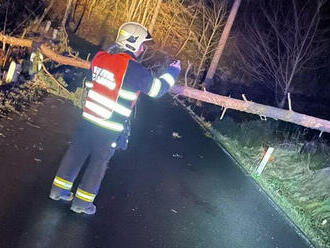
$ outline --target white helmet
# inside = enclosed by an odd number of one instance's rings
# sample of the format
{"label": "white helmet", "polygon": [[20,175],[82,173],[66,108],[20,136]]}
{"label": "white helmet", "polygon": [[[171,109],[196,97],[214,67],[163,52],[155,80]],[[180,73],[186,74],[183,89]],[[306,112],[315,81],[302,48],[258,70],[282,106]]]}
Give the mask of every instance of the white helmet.
{"label": "white helmet", "polygon": [[143,42],[152,40],[152,38],[146,27],[138,23],[134,22],[127,22],[122,25],[119,29],[116,40],[116,43],[121,47],[132,52],[136,52],[140,47]]}

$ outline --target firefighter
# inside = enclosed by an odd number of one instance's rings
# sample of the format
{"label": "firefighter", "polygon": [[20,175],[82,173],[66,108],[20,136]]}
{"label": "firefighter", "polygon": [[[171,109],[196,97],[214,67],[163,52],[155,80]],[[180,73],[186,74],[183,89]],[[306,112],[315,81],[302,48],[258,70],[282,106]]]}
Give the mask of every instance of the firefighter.
{"label": "firefighter", "polygon": [[[85,102],[82,115],[82,119],[72,138],[72,142],[61,161],[60,166],[54,179],[49,197],[54,200],[72,201],[70,209],[76,213],[95,214],[97,208],[93,203],[97,195],[109,161],[118,147],[125,149],[127,145],[127,138],[129,131],[129,119],[140,92],[156,98],[162,96],[174,85],[181,70],[180,61],[173,62],[161,76],[155,77],[144,67],[135,60],[144,52],[146,43],[152,41],[151,35],[143,25],[133,22],[123,23],[119,29],[115,44],[109,51],[99,51],[91,62],[91,80],[86,85],[89,89]],[[71,192],[73,184],[81,168],[86,161],[89,161],[75,194]]]}

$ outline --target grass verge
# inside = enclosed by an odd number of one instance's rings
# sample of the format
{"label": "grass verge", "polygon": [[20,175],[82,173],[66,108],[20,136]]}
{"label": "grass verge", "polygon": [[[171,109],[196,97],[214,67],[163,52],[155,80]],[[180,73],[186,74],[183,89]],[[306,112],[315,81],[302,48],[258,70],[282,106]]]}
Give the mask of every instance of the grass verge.
{"label": "grass verge", "polygon": [[[306,134],[303,128],[293,125],[273,120],[264,121],[260,120],[247,121],[239,123],[226,116],[224,120],[218,120],[211,124],[196,116],[192,110],[188,107],[188,111],[192,114],[195,120],[206,130],[206,134],[221,144],[238,162],[244,171],[251,175],[254,179],[265,191],[272,199],[291,219],[296,224],[298,228],[304,232],[309,239],[316,247],[330,248],[330,166],[330,149],[326,144],[319,140],[306,141]],[[276,148],[262,174],[258,177],[256,170],[268,147]]]}

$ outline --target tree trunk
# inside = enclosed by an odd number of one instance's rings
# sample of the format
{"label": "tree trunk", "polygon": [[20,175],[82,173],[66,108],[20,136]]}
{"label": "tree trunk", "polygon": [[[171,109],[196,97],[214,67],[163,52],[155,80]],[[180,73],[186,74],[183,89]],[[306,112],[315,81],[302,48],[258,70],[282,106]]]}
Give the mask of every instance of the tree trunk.
{"label": "tree trunk", "polygon": [[69,17],[72,22],[75,23],[75,17],[77,9],[79,4],[79,0],[74,0],[76,1],[72,3],[72,7],[73,5],[72,9],[70,17]]}
{"label": "tree trunk", "polygon": [[127,21],[133,21],[132,19],[134,11],[135,10],[138,3],[138,0],[132,0],[132,3],[131,1],[130,6],[127,12],[127,18],[126,16]]}
{"label": "tree trunk", "polygon": [[283,95],[281,100],[278,105],[279,108],[284,108],[286,101],[287,96],[285,95]]}
{"label": "tree trunk", "polygon": [[70,11],[72,2],[72,0],[68,0],[65,13],[63,18],[62,21],[62,27],[65,28],[67,21]]}
{"label": "tree trunk", "polygon": [[292,111],[281,109],[252,102],[253,101],[245,101],[231,98],[215,94],[205,91],[203,91],[183,86],[176,85],[170,89],[171,93],[184,96],[213,104],[221,106],[228,109],[232,109],[249,113],[272,118],[277,120],[281,120],[299,125],[324,132],[330,133],[330,121],[302,114]]}
{"label": "tree trunk", "polygon": [[161,5],[162,1],[163,0],[157,0],[157,4],[155,10],[154,9],[154,14],[152,18],[151,22],[148,29],[149,32],[152,33],[155,25],[156,21],[157,20]]}
{"label": "tree trunk", "polygon": [[284,108],[286,101],[287,100],[289,91],[290,84],[291,83],[287,84],[281,96],[282,97],[280,102],[278,103],[278,107],[280,108]]}
{"label": "tree trunk", "polygon": [[[249,113],[272,118],[277,120],[278,119],[288,122],[294,123],[302,126],[330,133],[330,121],[321,119],[287,110],[281,109],[252,102],[239,100],[195,89],[188,87],[177,85],[171,88],[170,92],[177,95],[180,95],[221,106],[222,106],[228,109],[233,109]],[[83,60],[62,56],[57,54],[44,44],[42,44],[40,48],[42,53],[46,56],[59,63],[69,65],[86,69],[90,69],[90,62]],[[23,39],[6,36],[0,33],[0,42],[5,42],[14,46],[32,47],[32,41],[30,40]]]}
{"label": "tree trunk", "polygon": [[38,22],[35,28],[35,31],[37,31],[41,23],[46,16],[53,5],[55,1],[56,0],[52,0],[49,4],[48,6],[44,11],[42,15],[38,21]]}
{"label": "tree trunk", "polygon": [[[42,44],[40,47],[41,52],[46,56],[57,62],[65,65],[69,65],[86,69],[90,69],[90,63],[87,61],[80,59],[71,59],[73,58],[63,56],[56,53],[50,48],[45,44]],[[0,31],[0,42],[4,42],[12,45],[13,46],[28,47],[32,48],[32,40],[16,38],[15,37],[7,36],[3,35]]]}
{"label": "tree trunk", "polygon": [[83,8],[83,11],[74,30],[73,32],[76,34],[80,26],[84,16],[87,9],[87,0],[86,0]]}
{"label": "tree trunk", "polygon": [[217,49],[215,53],[208,71],[205,80],[206,85],[210,85],[215,73],[221,56],[225,46],[234,21],[239,7],[241,2],[241,0],[235,0],[234,4],[232,8],[226,24],[218,44]]}
{"label": "tree trunk", "polygon": [[149,8],[151,1],[152,0],[148,0],[145,7],[142,17],[141,21],[140,23],[145,26],[146,24],[147,17],[148,15],[149,10],[150,12]]}

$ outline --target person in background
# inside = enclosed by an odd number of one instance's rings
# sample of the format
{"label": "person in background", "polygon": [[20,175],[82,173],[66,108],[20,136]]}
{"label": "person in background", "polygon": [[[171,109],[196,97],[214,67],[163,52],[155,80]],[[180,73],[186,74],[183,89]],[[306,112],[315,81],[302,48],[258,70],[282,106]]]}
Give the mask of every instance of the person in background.
{"label": "person in background", "polygon": [[[77,213],[95,214],[97,208],[93,203],[97,195],[109,161],[117,148],[126,149],[129,135],[129,119],[140,92],[155,98],[160,97],[166,93],[175,83],[181,70],[180,60],[169,65],[167,71],[158,77],[154,77],[148,70],[136,60],[144,52],[146,43],[153,40],[146,27],[138,23],[130,22],[123,24],[119,29],[115,44],[109,51],[99,51],[91,62],[90,80],[85,84],[89,89],[84,106],[81,121],[73,136],[71,144],[63,157],[53,183],[49,197],[54,200],[72,201],[71,210]],[[89,159],[86,169],[75,193],[71,192],[75,179],[88,157]]]}

